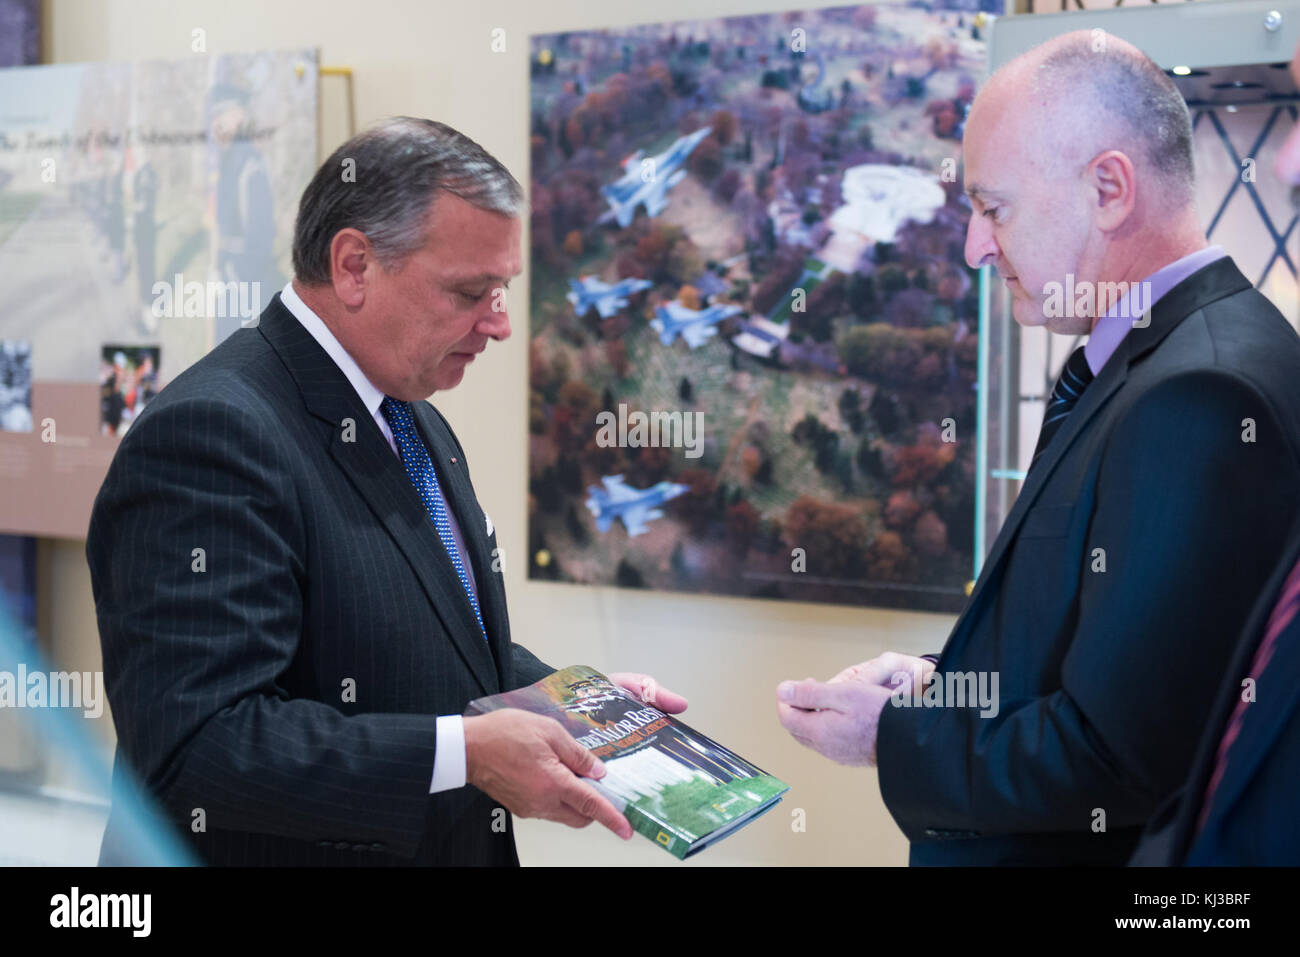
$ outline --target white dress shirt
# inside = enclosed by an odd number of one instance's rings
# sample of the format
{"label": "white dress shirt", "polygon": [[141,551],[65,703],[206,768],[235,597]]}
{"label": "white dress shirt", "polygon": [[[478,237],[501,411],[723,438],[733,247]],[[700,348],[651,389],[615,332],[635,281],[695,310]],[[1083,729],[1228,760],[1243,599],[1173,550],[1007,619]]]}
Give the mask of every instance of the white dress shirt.
{"label": "white dress shirt", "polygon": [[[356,362],[338,341],[320,317],[305,304],[295,291],[291,280],[281,292],[282,303],[324,350],[344,374],[387,441],[394,454],[400,456],[392,431],[380,408],[385,395],[366,376]],[[466,784],[466,758],[462,715],[437,716],[436,725],[437,744],[430,793],[462,787]],[[477,599],[477,587],[472,567],[459,526],[439,484],[439,490],[461,560]]]}

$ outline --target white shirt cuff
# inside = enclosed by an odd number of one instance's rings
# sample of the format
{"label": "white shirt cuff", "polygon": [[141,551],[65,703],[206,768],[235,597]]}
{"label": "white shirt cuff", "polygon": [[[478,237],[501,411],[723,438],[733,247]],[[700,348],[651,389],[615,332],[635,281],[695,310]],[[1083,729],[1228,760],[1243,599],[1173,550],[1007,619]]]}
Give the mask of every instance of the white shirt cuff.
{"label": "white shirt cuff", "polygon": [[436,723],[436,746],[435,761],[431,783],[430,793],[460,788],[466,784],[466,756],[463,720],[461,715],[437,716]]}

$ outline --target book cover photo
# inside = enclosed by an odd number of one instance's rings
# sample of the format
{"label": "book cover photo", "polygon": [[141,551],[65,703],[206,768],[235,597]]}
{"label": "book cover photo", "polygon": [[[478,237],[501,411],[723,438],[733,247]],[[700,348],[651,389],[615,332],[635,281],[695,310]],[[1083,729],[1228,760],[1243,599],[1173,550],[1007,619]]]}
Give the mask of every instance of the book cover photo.
{"label": "book cover photo", "polygon": [[466,710],[467,717],[511,707],[553,717],[580,743],[603,762],[608,773],[602,780],[589,782],[623,813],[635,830],[683,860],[743,827],[778,803],[790,786],[680,721],[644,702],[589,666],[574,666],[557,671],[528,687],[471,701]]}

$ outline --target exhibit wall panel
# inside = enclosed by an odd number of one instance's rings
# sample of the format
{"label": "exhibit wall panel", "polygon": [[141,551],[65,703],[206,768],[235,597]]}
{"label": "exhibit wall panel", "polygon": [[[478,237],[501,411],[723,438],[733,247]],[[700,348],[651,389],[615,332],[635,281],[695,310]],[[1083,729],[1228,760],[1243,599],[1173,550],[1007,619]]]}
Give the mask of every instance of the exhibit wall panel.
{"label": "exhibit wall panel", "polygon": [[[691,699],[690,723],[793,785],[782,807],[689,864],[904,864],[907,846],[881,801],[875,770],[836,766],[793,742],[776,721],[775,687],[782,678],[826,677],[890,649],[916,654],[940,649],[953,623],[953,616],[788,602],[673,594],[527,580],[528,274],[509,290],[513,337],[480,356],[458,389],[432,399],[448,417],[466,449],[479,499],[493,518],[503,550],[514,638],[557,667],[573,664],[646,671]],[[395,113],[433,117],[462,130],[501,158],[525,184],[528,180],[528,40],[529,34],[825,6],[821,3],[667,0],[651,7],[583,0],[488,2],[474,5],[416,0],[375,0],[362,6],[333,0],[194,0],[180,5],[161,0],[47,0],[51,63],[190,56],[196,30],[201,30],[208,54],[292,47],[319,47],[321,65],[351,67],[358,127]],[[50,542],[42,593],[54,656],[65,668],[99,668],[100,655],[83,541]],[[575,832],[551,823],[520,821],[517,833],[524,864],[677,864],[647,842],[625,845],[597,827]],[[805,812],[806,830],[791,827],[795,809]],[[323,138],[322,157],[339,144]],[[324,123],[326,133],[344,128],[337,121]]]}

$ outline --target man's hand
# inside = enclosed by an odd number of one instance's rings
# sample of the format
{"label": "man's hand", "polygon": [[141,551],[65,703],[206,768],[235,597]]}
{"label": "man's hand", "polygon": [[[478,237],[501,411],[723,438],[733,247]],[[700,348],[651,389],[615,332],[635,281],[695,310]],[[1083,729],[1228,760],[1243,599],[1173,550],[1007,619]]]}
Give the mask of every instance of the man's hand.
{"label": "man's hand", "polygon": [[922,689],[928,681],[930,675],[934,670],[935,664],[930,660],[903,654],[888,652],[878,657],[860,664],[848,667],[831,679],[829,683],[837,683],[845,681],[854,681],[886,687],[893,691],[903,685],[903,680],[896,676],[905,675],[910,682],[919,673]]}
{"label": "man's hand", "polygon": [[625,840],[631,837],[634,831],[623,814],[581,777],[602,778],[606,772],[601,762],[575,741],[555,719],[516,709],[505,709],[464,719],[467,781],[503,804],[510,812],[524,818],[543,818],[581,829],[596,820]]}
{"label": "man's hand", "polygon": [[778,686],[778,713],[781,724],[799,742],[838,763],[853,766],[875,766],[877,758],[877,740],[881,713],[892,695],[902,687],[910,691],[913,682],[919,680],[923,688],[935,667],[929,660],[893,653],[887,653],[877,658],[845,669],[825,684],[809,678],[801,682],[785,681]]}
{"label": "man's hand", "polygon": [[683,712],[688,706],[687,699],[659,685],[653,677],[638,673],[609,673],[609,679],[632,694],[645,703],[651,705],[668,714],[677,714]]}

